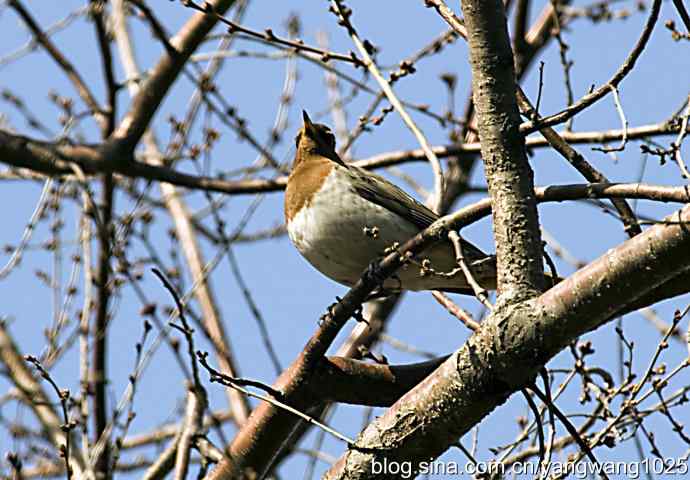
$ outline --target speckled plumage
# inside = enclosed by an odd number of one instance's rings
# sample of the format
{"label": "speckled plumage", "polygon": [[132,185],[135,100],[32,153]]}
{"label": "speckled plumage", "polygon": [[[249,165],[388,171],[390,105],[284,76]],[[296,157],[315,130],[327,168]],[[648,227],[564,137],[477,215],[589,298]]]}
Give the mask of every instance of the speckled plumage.
{"label": "speckled plumage", "polygon": [[[347,165],[335,154],[333,137],[327,126],[311,124],[305,113],[305,124],[298,135],[296,159],[287,185],[285,201],[285,213],[289,237],[300,253],[320,272],[339,283],[350,286],[357,281],[370,263],[383,255],[386,249],[396,243],[402,244],[434,221],[438,216],[384,178],[352,165]],[[462,273],[449,276],[430,273],[421,276],[419,264],[427,258],[433,271],[450,272],[457,267],[451,243],[445,242],[434,246],[384,282],[385,290],[429,290],[433,289],[471,292]],[[466,241],[463,246],[464,254],[472,266],[478,281],[486,288],[495,288],[495,261]]]}

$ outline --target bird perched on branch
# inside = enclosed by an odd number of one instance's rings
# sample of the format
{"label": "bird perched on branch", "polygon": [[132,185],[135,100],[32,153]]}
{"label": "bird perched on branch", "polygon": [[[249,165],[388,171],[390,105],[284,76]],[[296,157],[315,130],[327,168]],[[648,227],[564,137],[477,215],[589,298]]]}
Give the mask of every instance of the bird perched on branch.
{"label": "bird perched on branch", "polygon": [[[396,245],[401,245],[438,219],[438,215],[384,178],[356,166],[346,164],[336,153],[334,136],[326,125],[312,123],[307,114],[303,112],[304,123],[296,138],[296,155],[285,193],[284,211],[289,237],[300,253],[320,272],[335,281],[348,286],[354,285],[371,264]],[[392,276],[386,279],[381,287],[387,292],[406,290],[439,290],[472,294],[468,280],[458,266],[454,249],[449,240],[432,246],[403,266]],[[496,284],[496,260],[462,239],[463,255],[477,282],[485,289],[494,289]]]}

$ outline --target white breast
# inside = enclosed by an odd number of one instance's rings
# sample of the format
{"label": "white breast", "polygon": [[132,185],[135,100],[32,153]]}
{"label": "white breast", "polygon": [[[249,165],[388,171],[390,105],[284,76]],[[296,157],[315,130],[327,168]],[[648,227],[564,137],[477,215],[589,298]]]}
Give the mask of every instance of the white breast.
{"label": "white breast", "polygon": [[[351,285],[357,281],[370,263],[383,255],[384,250],[396,242],[402,243],[417,233],[418,228],[390,211],[359,196],[351,187],[351,178],[343,167],[337,167],[332,170],[321,188],[308,204],[294,216],[288,226],[288,233],[292,242],[305,258],[322,273],[340,283]],[[376,237],[366,233],[367,228],[370,233],[375,229],[377,233]]]}

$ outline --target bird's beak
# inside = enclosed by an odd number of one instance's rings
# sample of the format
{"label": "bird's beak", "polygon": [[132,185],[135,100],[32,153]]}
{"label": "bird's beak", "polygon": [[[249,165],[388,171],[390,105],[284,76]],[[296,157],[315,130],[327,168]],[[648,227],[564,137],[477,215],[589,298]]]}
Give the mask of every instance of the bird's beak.
{"label": "bird's beak", "polygon": [[303,111],[303,128],[304,130],[310,137],[315,138],[315,130],[313,124],[310,119],[306,111],[304,109]]}
{"label": "bird's beak", "polygon": [[307,110],[303,110],[303,118],[304,126],[311,126],[312,124],[312,123],[306,111]]}

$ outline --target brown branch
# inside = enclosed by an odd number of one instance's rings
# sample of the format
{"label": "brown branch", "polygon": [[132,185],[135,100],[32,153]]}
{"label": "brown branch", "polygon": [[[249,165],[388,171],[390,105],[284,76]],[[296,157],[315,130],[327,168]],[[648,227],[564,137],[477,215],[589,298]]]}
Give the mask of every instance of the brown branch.
{"label": "brown branch", "polygon": [[[403,397],[381,417],[368,426],[357,440],[358,450],[349,450],[323,478],[373,479],[371,464],[374,460],[411,461],[415,465],[438,456],[516,391],[531,383],[534,377],[546,362],[577,337],[598,327],[619,313],[622,305],[645,294],[686,269],[690,261],[690,206],[686,206],[662,223],[623,243],[535,299],[503,309],[497,309],[474,336],[430,376]],[[376,453],[368,453],[360,449],[373,448]],[[399,422],[402,415],[406,422]]]}
{"label": "brown branch", "polygon": [[661,5],[661,0],[654,0],[651,7],[649,16],[641,34],[636,44],[623,63],[608,81],[593,92],[589,93],[573,104],[560,112],[546,117],[537,122],[533,121],[527,121],[520,126],[520,131],[526,133],[534,131],[544,126],[552,126],[566,121],[578,113],[589,107],[612,91],[611,87],[617,87],[622,81],[631,71],[644,50],[647,44],[658,18]]}
{"label": "brown branch", "polygon": [[[7,164],[51,175],[73,174],[73,170],[69,167],[69,163],[75,163],[87,174],[95,174],[110,170],[110,164],[103,153],[93,146],[43,142],[9,134],[0,130],[0,158]],[[667,202],[688,202],[687,187],[671,187],[637,183],[627,184],[592,184],[561,185],[536,188],[537,200],[541,202],[576,200],[591,198],[619,198],[642,199]],[[214,191],[231,194],[238,194],[277,191],[284,189],[287,178],[281,177],[274,180],[254,180],[234,182],[215,178],[184,174],[168,168],[135,162],[117,166],[112,171],[131,178],[143,178],[195,189]],[[462,215],[471,210],[477,215],[474,221],[490,212],[490,202],[486,199],[461,209]],[[389,160],[382,157],[372,157],[372,159],[355,162],[355,164],[369,168],[385,164]],[[542,145],[547,145],[546,140],[540,139]],[[588,133],[587,137],[593,140],[593,134]],[[567,139],[571,136],[561,135]]]}
{"label": "brown branch", "polygon": [[420,363],[401,366],[374,364],[343,357],[326,357],[317,364],[311,384],[312,395],[316,403],[322,401],[386,407],[391,405],[438,367],[446,358],[439,358]]}
{"label": "brown branch", "polygon": [[682,0],[673,0],[673,3],[676,8],[678,13],[682,20],[689,35],[690,33],[690,16]]}
{"label": "brown branch", "polygon": [[74,86],[78,94],[94,114],[103,131],[105,131],[107,122],[102,109],[86,84],[78,72],[69,60],[60,52],[26,8],[21,4],[19,0],[10,0],[6,3],[16,11],[33,35],[38,43],[47,51],[49,55],[65,73]]}
{"label": "brown branch", "polygon": [[174,467],[176,459],[182,429],[181,427],[168,445],[160,454],[157,459],[153,462],[142,476],[142,480],[163,480]]}
{"label": "brown branch", "polygon": [[97,271],[94,279],[96,288],[96,315],[92,333],[93,341],[91,381],[93,388],[93,396],[94,444],[100,443],[103,447],[95,462],[95,471],[106,478],[110,478],[110,441],[107,429],[110,410],[107,406],[108,362],[108,349],[109,303],[111,296],[111,260],[113,245],[113,240],[111,226],[113,212],[114,188],[114,180],[112,174],[107,173],[103,175],[103,183],[100,210],[100,221],[97,225],[97,236],[99,247],[97,265]]}
{"label": "brown branch", "polygon": [[[554,33],[554,29],[560,21],[561,13],[555,9],[552,2],[548,2],[543,8],[537,19],[529,30],[525,33],[525,44],[523,48],[518,49],[514,52],[515,56],[516,74],[518,78],[523,78],[529,67],[539,51],[543,48],[552,37]],[[562,0],[558,3],[562,6],[570,4],[572,0]]]}
{"label": "brown branch", "polygon": [[496,246],[499,301],[503,300],[509,302],[522,300],[536,294],[544,288],[544,282],[539,221],[533,193],[533,173],[527,159],[524,138],[519,132],[520,116],[515,97],[516,85],[513,56],[507,30],[504,6],[501,2],[462,1],[462,6],[467,32],[472,70],[472,89],[487,183],[492,200],[494,238]]}
{"label": "brown branch", "polygon": [[175,48],[170,44],[166,30],[157,18],[152,10],[144,3],[140,0],[126,0],[140,10],[143,16],[149,24],[154,37],[162,43],[168,54],[174,56],[175,54]]}
{"label": "brown branch", "polygon": [[[188,59],[209,32],[216,24],[218,20],[217,16],[203,13],[196,13],[169,42],[175,50],[175,54],[166,51],[156,65],[138,93],[131,103],[131,107],[112,135],[117,141],[117,149],[128,153],[132,152],[144,133],[160,104],[179,75]],[[223,14],[234,2],[234,0],[215,0],[208,2],[209,7],[219,14]]]}
{"label": "brown branch", "polygon": [[[690,187],[686,186],[671,187],[638,183],[624,184],[593,183],[586,184],[556,185],[552,186],[535,188],[535,196],[538,203],[573,200],[577,200],[601,198],[615,198],[646,199],[664,202],[687,203],[690,199]],[[451,222],[462,217],[462,226],[472,223],[489,214],[491,210],[491,201],[488,197],[460,209],[448,217]]]}
{"label": "brown branch", "polygon": [[513,33],[513,49],[516,58],[521,58],[521,53],[527,46],[527,42],[525,37],[527,28],[527,24],[531,4],[531,0],[517,0],[515,7]]}
{"label": "brown branch", "polygon": [[[606,176],[589,163],[582,155],[573,148],[551,127],[542,127],[540,132],[557,152],[564,158],[590,182],[605,183],[610,183]],[[630,237],[641,233],[641,229],[639,225],[632,209],[624,199],[614,199],[612,202],[624,222],[625,230]],[[540,118],[538,113],[534,108],[525,94],[522,89],[518,86],[516,98],[520,107],[529,117],[538,122]],[[627,130],[624,130],[623,136],[627,138]]]}
{"label": "brown branch", "polygon": [[[113,158],[113,153],[100,148],[96,145],[74,144],[67,142],[44,142],[0,130],[0,161],[9,165],[51,175],[72,176],[73,172],[68,163],[72,162],[78,164],[85,174],[90,175],[111,171],[124,176],[168,183],[187,188],[218,192],[233,195],[283,191],[287,182],[287,177],[278,177],[274,179],[254,179],[233,181],[220,178],[191,175],[158,165],[147,164],[133,159],[117,163]],[[389,152],[356,161],[352,164],[369,169],[380,168],[409,162],[424,161],[426,157],[421,149]],[[584,132],[564,132],[559,135],[570,144],[584,144],[599,143],[622,139],[623,130]],[[680,126],[667,123],[659,123],[628,129],[629,140],[654,136],[678,134]],[[446,146],[432,147],[439,158],[477,154],[482,149],[479,142]],[[550,146],[546,138],[530,137],[525,141],[528,148],[540,148]]]}
{"label": "brown branch", "polygon": [[108,100],[108,106],[106,120],[104,127],[104,137],[110,135],[114,129],[117,116],[117,93],[119,88],[116,81],[113,66],[113,59],[105,23],[103,16],[105,5],[105,0],[90,0],[91,13],[94,19],[98,42],[101,54],[101,59]]}
{"label": "brown branch", "polygon": [[466,326],[473,331],[480,329],[480,323],[476,322],[470,314],[456,304],[445,294],[439,291],[433,291],[432,295],[437,302],[443,306],[448,312],[462,322]]}

